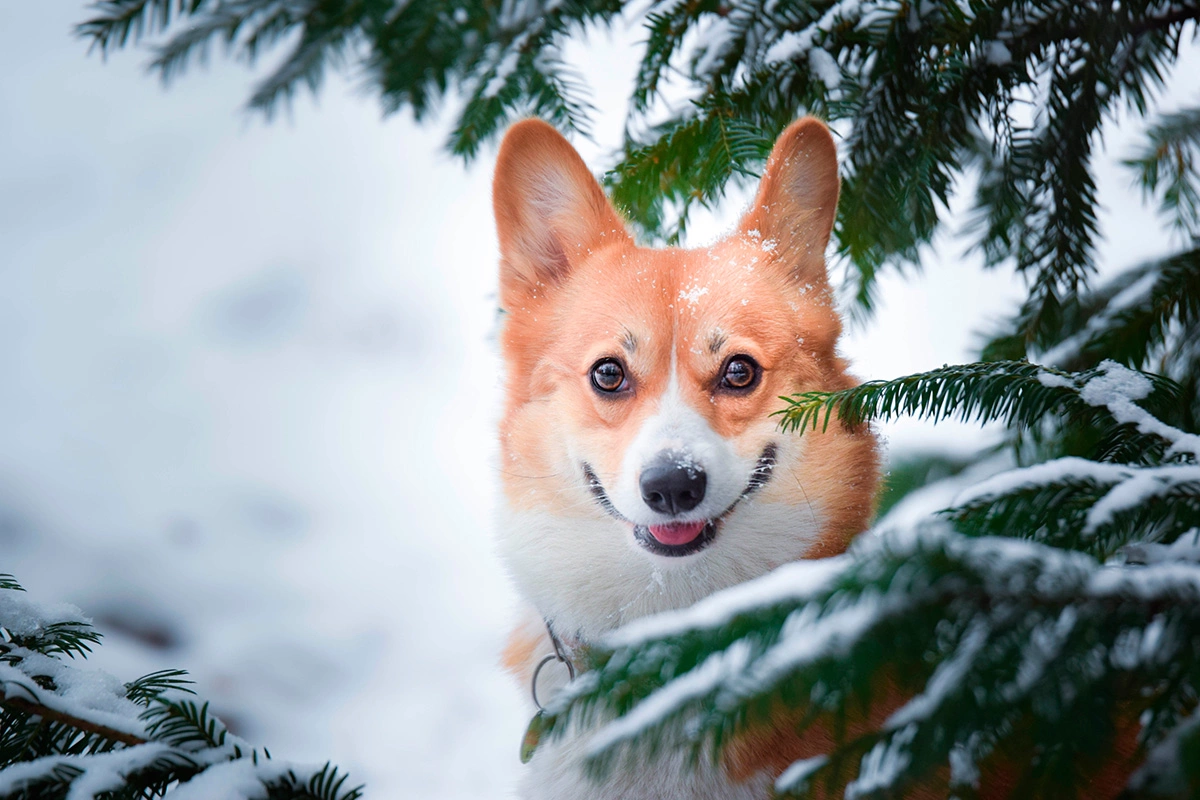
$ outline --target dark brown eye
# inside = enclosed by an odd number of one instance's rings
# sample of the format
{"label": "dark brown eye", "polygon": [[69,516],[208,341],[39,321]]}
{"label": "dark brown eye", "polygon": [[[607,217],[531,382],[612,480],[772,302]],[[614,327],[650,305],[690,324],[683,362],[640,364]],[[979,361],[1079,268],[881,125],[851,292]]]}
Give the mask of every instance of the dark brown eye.
{"label": "dark brown eye", "polygon": [[747,390],[753,387],[758,381],[761,371],[757,363],[750,356],[740,355],[734,355],[726,362],[721,380],[722,388],[737,390]]}
{"label": "dark brown eye", "polygon": [[596,363],[591,369],[591,381],[594,388],[598,391],[604,393],[615,393],[627,387],[625,373],[622,363],[615,359],[605,359]]}

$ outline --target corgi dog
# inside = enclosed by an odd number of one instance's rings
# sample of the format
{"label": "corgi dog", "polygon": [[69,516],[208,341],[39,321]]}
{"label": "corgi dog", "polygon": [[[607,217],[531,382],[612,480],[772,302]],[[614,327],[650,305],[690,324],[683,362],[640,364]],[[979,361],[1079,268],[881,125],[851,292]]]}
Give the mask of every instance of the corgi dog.
{"label": "corgi dog", "polygon": [[[733,233],[705,248],[639,248],[574,147],[547,123],[528,119],[510,128],[498,153],[493,196],[500,251],[501,342],[506,392],[499,437],[503,495],[498,534],[501,553],[528,609],[506,648],[504,662],[527,690],[547,653],[558,652],[571,664],[569,651],[641,616],[685,607],[714,592],[763,575],[788,561],[838,554],[869,523],[879,477],[878,448],[872,432],[838,425],[800,436],[782,434],[771,414],[781,407],[779,396],[855,385],[837,351],[841,326],[827,274],[825,256],[840,191],[835,144],[825,124],[808,117],[788,126],[775,144],[752,206]],[[746,747],[737,764],[687,769],[667,756],[595,784],[581,771],[582,734],[539,746],[525,776],[521,794],[528,798],[766,798],[780,765]],[[543,675],[535,689],[548,697],[553,679]]]}

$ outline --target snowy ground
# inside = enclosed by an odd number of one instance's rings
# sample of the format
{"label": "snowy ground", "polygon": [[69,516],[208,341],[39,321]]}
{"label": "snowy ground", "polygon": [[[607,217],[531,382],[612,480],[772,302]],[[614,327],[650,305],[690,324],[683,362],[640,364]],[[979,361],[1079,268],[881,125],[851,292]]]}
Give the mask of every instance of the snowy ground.
{"label": "snowy ground", "polygon": [[[488,194],[491,152],[468,170],[440,153],[441,128],[419,128],[403,116],[382,121],[372,96],[337,80],[273,125],[239,114],[250,78],[221,59],[165,92],[139,68],[145,54],[124,54],[104,64],[68,33],[85,12],[75,3],[10,3],[0,6],[0,397],[0,570],[15,573],[39,601],[72,601],[93,615],[109,638],[95,660],[125,679],[164,666],[186,666],[241,734],[295,760],[336,760],[370,785],[370,796],[444,799],[504,797],[515,775],[525,700],[494,665],[514,599],[489,542],[495,494],[491,454],[499,372],[493,353],[495,243]],[[846,348],[864,378],[888,377],[967,358],[979,320],[1004,313],[1020,290],[1007,273],[983,275],[951,243],[926,277],[909,283],[888,279],[885,310],[872,326],[855,330]],[[577,55],[585,75],[605,77],[596,104],[610,111],[582,151],[597,168],[620,132],[619,103],[632,68],[622,32]],[[1138,253],[1152,219],[1130,210],[1123,177],[1105,188],[1128,233],[1112,236],[1106,256],[1119,267]],[[906,424],[890,430],[897,448],[929,441],[928,428]],[[701,240],[734,217],[734,209],[696,229]],[[946,426],[937,441],[961,445],[968,432]]]}

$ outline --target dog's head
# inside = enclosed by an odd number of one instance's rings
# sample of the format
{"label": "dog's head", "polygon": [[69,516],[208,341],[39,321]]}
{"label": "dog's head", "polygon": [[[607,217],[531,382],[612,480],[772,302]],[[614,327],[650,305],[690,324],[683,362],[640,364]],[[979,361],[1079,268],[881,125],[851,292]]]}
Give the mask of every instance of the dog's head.
{"label": "dog's head", "polygon": [[838,190],[836,151],[827,127],[812,118],[795,122],[777,140],[753,205],[733,234],[707,248],[654,250],[637,247],[576,151],[549,125],[532,119],[512,127],[501,147],[493,188],[501,255],[500,282],[507,397],[501,432],[501,465],[507,503],[501,534],[504,551],[520,585],[543,613],[590,633],[635,615],[681,605],[800,556],[838,552],[867,523],[876,477],[874,442],[869,434],[835,427],[822,435],[783,436],[771,416],[785,394],[852,385],[835,350],[841,325],[832,301],[824,256],[834,219]]}

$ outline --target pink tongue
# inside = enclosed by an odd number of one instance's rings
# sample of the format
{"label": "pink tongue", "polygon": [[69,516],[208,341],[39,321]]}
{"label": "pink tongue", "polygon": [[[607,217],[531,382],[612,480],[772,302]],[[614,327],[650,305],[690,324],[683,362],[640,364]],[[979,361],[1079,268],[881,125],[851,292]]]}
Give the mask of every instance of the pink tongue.
{"label": "pink tongue", "polygon": [[691,542],[699,536],[706,526],[706,521],[675,523],[663,525],[649,525],[648,529],[653,537],[662,544],[669,545],[683,545]]}

